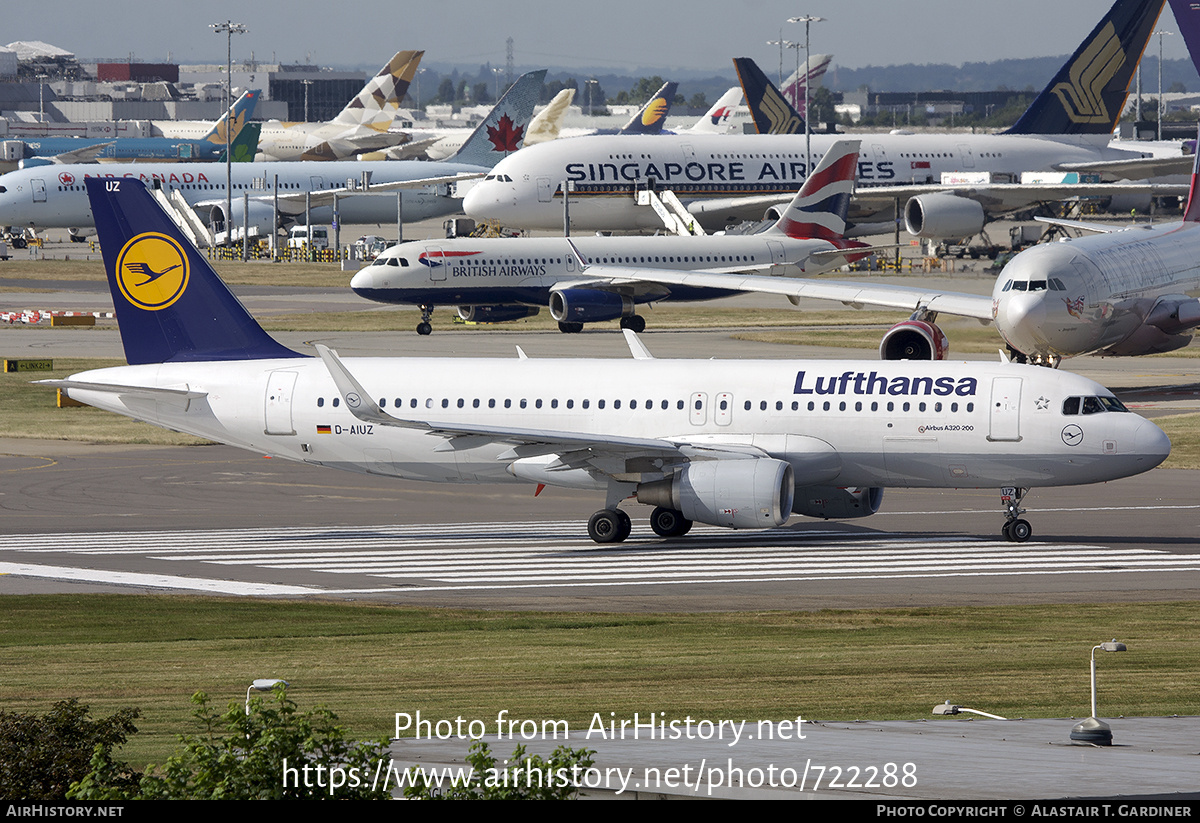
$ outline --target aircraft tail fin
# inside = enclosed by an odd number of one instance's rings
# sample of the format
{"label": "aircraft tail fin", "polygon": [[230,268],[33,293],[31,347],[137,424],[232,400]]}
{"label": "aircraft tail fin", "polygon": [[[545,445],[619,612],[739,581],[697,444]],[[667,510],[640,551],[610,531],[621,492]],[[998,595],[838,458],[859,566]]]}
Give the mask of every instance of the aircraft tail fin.
{"label": "aircraft tail fin", "polygon": [[131,178],[88,177],[85,181],[126,356],[130,365],[169,362],[301,357],[272,339],[233,295],[214,270],[155,201],[144,182]]}
{"label": "aircraft tail fin", "polygon": [[761,134],[804,134],[804,120],[754,62],[749,58],[734,58],[734,65],[757,131]]}
{"label": "aircraft tail fin", "polygon": [[[236,140],[242,130],[253,115],[257,103],[261,97],[261,90],[254,89],[244,92],[232,106],[233,123],[230,135],[231,142]],[[225,112],[203,139],[210,143],[223,146],[226,140],[225,131],[230,112]]]}
{"label": "aircraft tail fin", "polygon": [[531,121],[523,144],[528,145],[550,141],[558,138],[564,121],[575,94],[575,90],[570,88],[563,88]]}
{"label": "aircraft tail fin", "polygon": [[837,140],[833,143],[770,231],[783,233],[792,238],[812,238],[832,241],[844,239],[848,210],[857,174],[858,157],[861,140]]}
{"label": "aircraft tail fin", "polygon": [[424,51],[398,51],[383,67],[343,109],[334,119],[334,123],[350,127],[382,124],[385,129],[391,124],[416,74]]}
{"label": "aircraft tail fin", "polygon": [[[253,162],[257,153],[258,145],[261,133],[262,123],[247,123],[238,133],[230,145],[232,162]],[[225,162],[224,150],[219,157],[219,162]]]}
{"label": "aircraft tail fin", "polygon": [[802,117],[806,117],[805,104],[805,90],[811,91],[819,86],[832,60],[832,55],[828,54],[814,54],[784,81],[782,91],[792,102],[793,106]]}
{"label": "aircraft tail fin", "polygon": [[1198,127],[1198,147],[1194,158],[1188,198],[1183,215],[1183,222],[1200,222],[1200,174],[1200,127]]}
{"label": "aircraft tail fin", "polygon": [[676,82],[668,81],[661,87],[633,117],[619,130],[619,134],[658,134],[662,132],[664,122],[669,114],[678,86]]}
{"label": "aircraft tail fin", "polygon": [[729,119],[734,113],[735,108],[740,104],[743,94],[740,86],[735,86],[726,91],[700,119],[691,129],[692,132],[709,133],[722,133],[726,131]]}
{"label": "aircraft tail fin", "polygon": [[1166,0],[1118,0],[1007,134],[1084,135],[1105,135],[1112,132],[1123,109],[1131,80]]}
{"label": "aircraft tail fin", "polygon": [[547,70],[538,70],[521,75],[508,90],[485,119],[468,138],[462,147],[449,161],[491,168],[502,159],[522,147]]}

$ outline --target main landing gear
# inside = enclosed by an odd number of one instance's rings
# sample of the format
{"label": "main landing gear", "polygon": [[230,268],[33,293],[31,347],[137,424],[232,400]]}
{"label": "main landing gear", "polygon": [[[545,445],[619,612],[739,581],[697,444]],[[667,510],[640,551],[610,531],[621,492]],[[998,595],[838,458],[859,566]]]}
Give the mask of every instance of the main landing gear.
{"label": "main landing gear", "polygon": [[634,314],[620,319],[620,328],[630,330],[636,333],[640,333],[644,331],[646,326],[646,322],[643,316]]}
{"label": "main landing gear", "polygon": [[[597,511],[588,521],[588,534],[593,541],[601,544],[622,542],[630,536],[632,525],[630,517],[618,507]],[[650,524],[653,531],[663,537],[677,537],[685,534],[692,528],[692,521],[683,517],[681,512],[657,506],[653,511],[650,518]]]}
{"label": "main landing gear", "polygon": [[1027,510],[1020,508],[1021,502],[1030,489],[1024,488],[1005,487],[1001,490],[1002,496],[1002,503],[1005,508],[1006,521],[1002,529],[1003,536],[1010,542],[1024,543],[1032,537],[1032,528],[1029,522],[1019,517]]}
{"label": "main landing gear", "polygon": [[416,330],[419,335],[426,336],[431,334],[432,330],[430,321],[434,307],[430,305],[420,305],[419,307],[422,313],[422,321],[417,325]]}

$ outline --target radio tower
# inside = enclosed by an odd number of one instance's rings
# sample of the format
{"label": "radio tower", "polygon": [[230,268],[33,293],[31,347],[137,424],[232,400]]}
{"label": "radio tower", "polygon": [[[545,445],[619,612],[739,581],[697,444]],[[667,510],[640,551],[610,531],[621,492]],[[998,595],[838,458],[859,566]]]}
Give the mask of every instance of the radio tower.
{"label": "radio tower", "polygon": [[514,81],[514,70],[513,39],[511,36],[506,39],[506,62],[507,82],[510,87]]}

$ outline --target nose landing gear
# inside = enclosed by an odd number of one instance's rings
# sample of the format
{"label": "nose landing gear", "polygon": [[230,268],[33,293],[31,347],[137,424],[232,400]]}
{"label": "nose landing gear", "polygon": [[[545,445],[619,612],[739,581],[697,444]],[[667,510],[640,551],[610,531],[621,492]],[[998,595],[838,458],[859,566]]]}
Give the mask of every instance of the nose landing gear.
{"label": "nose landing gear", "polygon": [[1003,536],[1010,542],[1024,543],[1032,537],[1032,528],[1030,523],[1020,517],[1026,510],[1019,507],[1024,497],[1031,489],[1027,488],[1005,487],[1001,489],[1002,500],[1005,510],[1006,521],[1002,529]]}

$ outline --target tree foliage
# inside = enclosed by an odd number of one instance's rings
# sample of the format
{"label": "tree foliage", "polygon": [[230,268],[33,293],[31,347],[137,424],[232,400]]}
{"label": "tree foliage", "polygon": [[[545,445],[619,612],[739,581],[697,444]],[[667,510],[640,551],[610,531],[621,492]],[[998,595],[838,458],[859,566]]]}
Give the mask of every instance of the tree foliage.
{"label": "tree foliage", "polygon": [[71,798],[84,800],[191,799],[388,799],[382,780],[374,787],[371,779],[380,763],[387,764],[388,744],[384,740],[355,743],[348,741],[334,714],[323,707],[301,713],[279,685],[270,704],[260,699],[251,700],[249,715],[239,703],[232,703],[223,715],[216,712],[203,692],[192,697],[197,707],[193,713],[202,729],[199,733],[179,737],[183,747],[160,768],[150,766],[132,793],[113,783],[111,770],[93,760],[93,770],[72,790]]}
{"label": "tree foliage", "polygon": [[111,758],[112,749],[125,743],[129,735],[138,731],[133,721],[141,714],[137,709],[122,709],[107,718],[92,720],[88,718],[89,707],[74,698],[56,703],[45,716],[0,711],[0,797],[25,800],[64,800],[71,784],[83,778],[96,762],[103,764],[115,785],[134,786],[140,776],[127,768],[116,767]]}
{"label": "tree foliage", "polygon": [[406,799],[449,800],[568,800],[577,798],[580,774],[593,766],[594,751],[560,746],[547,758],[527,754],[523,745],[518,745],[509,759],[499,766],[486,741],[475,740],[466,759],[471,768],[470,779],[454,785],[437,785],[426,779],[425,772],[419,768],[409,769],[410,780],[405,790]]}

